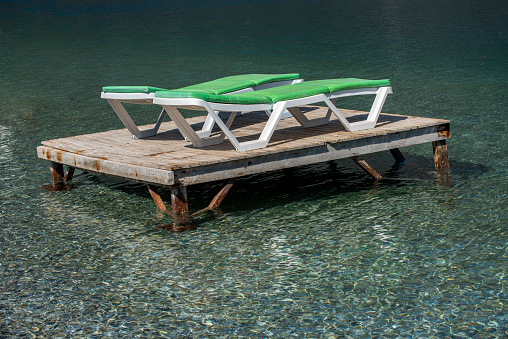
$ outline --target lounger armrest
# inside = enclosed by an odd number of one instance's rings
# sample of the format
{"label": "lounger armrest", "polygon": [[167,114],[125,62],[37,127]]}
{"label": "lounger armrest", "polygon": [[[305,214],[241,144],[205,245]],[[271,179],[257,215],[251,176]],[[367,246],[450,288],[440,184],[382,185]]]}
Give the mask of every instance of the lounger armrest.
{"label": "lounger armrest", "polygon": [[155,97],[152,103],[164,106],[165,105],[181,108],[185,108],[192,109],[210,107],[216,111],[234,112],[253,111],[260,111],[271,110],[272,106],[271,104],[252,104],[248,105],[234,104],[227,104],[219,103],[207,102],[201,99],[195,98],[161,98]]}
{"label": "lounger armrest", "polygon": [[388,94],[392,94],[393,92],[392,87],[390,86],[386,86],[384,87],[364,88],[358,89],[344,90],[335,92],[330,95],[330,99],[333,99],[343,97],[361,95],[376,95],[380,88],[388,88]]}
{"label": "lounger armrest", "polygon": [[155,95],[155,93],[117,93],[101,92],[101,98],[106,99],[123,101],[121,100],[136,100],[153,99]]}
{"label": "lounger armrest", "polygon": [[233,112],[242,112],[263,111],[272,111],[272,104],[228,104],[208,102],[209,106],[216,111]]}
{"label": "lounger armrest", "polygon": [[204,100],[196,98],[162,98],[154,97],[153,99],[153,103],[155,104],[164,106],[165,105],[169,106],[187,108],[192,109],[196,109],[192,107],[205,107],[206,103]]}

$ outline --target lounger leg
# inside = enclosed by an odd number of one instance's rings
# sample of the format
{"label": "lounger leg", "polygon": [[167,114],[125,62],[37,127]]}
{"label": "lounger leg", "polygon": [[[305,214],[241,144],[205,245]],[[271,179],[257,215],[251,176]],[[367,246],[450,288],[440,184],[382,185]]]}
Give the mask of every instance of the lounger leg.
{"label": "lounger leg", "polygon": [[339,120],[346,129],[351,132],[353,130],[350,123],[347,120],[344,116],[336,107],[332,102],[332,101],[327,98],[324,98],[324,102],[326,103],[329,108]]}
{"label": "lounger leg", "polygon": [[278,123],[282,116],[286,107],[286,102],[279,102],[274,105],[272,113],[265,126],[258,140],[249,141],[240,143],[236,147],[238,151],[242,152],[257,149],[266,147],[274,132]]}
{"label": "lounger leg", "polygon": [[366,120],[362,121],[356,122],[349,124],[348,130],[353,131],[357,131],[372,128],[374,128],[376,124],[387,96],[391,91],[391,87],[381,87],[376,91],[376,96],[368,116]]}
{"label": "lounger leg", "polygon": [[209,115],[208,114],[201,130],[195,133],[201,138],[204,138],[209,137],[213,129],[214,123],[214,122],[213,118]]}
{"label": "lounger leg", "polygon": [[[257,140],[240,143],[232,133],[229,127],[231,120],[236,114],[233,112],[229,119],[227,125],[222,121],[216,111],[213,110],[209,104],[205,103],[203,105],[208,112],[208,113],[215,121],[219,127],[225,135],[233,145],[237,151],[243,152],[246,151],[265,147],[269,139],[265,139],[264,136],[266,136],[267,129],[274,128],[280,119],[281,112],[274,108],[273,112],[268,120],[267,124],[262,132],[261,137]],[[279,103],[275,105],[276,108]]]}
{"label": "lounger leg", "polygon": [[196,133],[186,120],[178,110],[177,108],[170,106],[164,106],[164,108],[172,120],[175,124],[182,135],[193,143],[195,146],[200,147],[204,146],[201,141],[201,139]]}
{"label": "lounger leg", "polygon": [[371,110],[368,116],[367,121],[372,122],[376,124],[387,96],[390,93],[391,89],[390,87],[380,87],[377,92],[374,102],[371,108]]}
{"label": "lounger leg", "polygon": [[[309,120],[298,107],[291,107],[287,109],[292,115],[302,126],[307,128],[319,126],[327,124],[330,120],[332,112],[331,108],[329,108],[325,117]],[[331,104],[335,105],[337,98],[331,100]]]}
{"label": "lounger leg", "polygon": [[435,168],[438,171],[445,171],[449,169],[449,165],[447,149],[446,140],[440,140],[432,142],[434,156],[434,160]]}
{"label": "lounger leg", "polygon": [[[203,144],[207,146],[218,144],[222,143],[225,138],[225,134],[222,130],[217,136],[211,137],[207,136],[205,140],[203,140]],[[225,125],[229,128],[230,128],[235,118],[238,114],[237,112],[231,112],[229,117]],[[197,132],[197,133],[201,138],[205,138],[204,136],[199,133],[201,132]],[[207,118],[207,120],[209,116],[208,114]],[[213,122],[213,118],[211,118],[212,120]]]}
{"label": "lounger leg", "polygon": [[155,135],[156,135],[166,113],[164,109],[163,109],[158,118],[153,128],[140,131],[139,129],[123,106],[121,102],[117,100],[107,99],[107,100],[113,109],[124,125],[129,131],[133,137],[140,139]]}
{"label": "lounger leg", "polygon": [[279,102],[275,104],[272,114],[269,119],[262,132],[259,139],[262,141],[266,142],[265,146],[271,138],[279,121],[280,121],[282,115],[286,107],[286,103],[284,102]]}
{"label": "lounger leg", "polygon": [[372,177],[377,180],[382,179],[382,176],[365,161],[356,156],[351,157],[351,159],[368,174]]}
{"label": "lounger leg", "polygon": [[[215,122],[213,118],[208,114],[202,129],[201,130],[196,132],[199,137],[201,138],[205,138],[209,137],[213,129]],[[231,112],[231,113],[228,119],[227,125],[230,126],[237,114],[236,112]],[[223,141],[223,137],[222,139],[221,143]],[[228,122],[231,120],[231,123]]]}
{"label": "lounger leg", "polygon": [[[163,106],[167,113],[175,124],[183,137],[190,141],[194,146],[199,147],[203,147],[217,144],[222,143],[224,139],[224,135],[220,135],[215,137],[201,138],[198,134],[190,125],[187,121],[178,110],[178,109],[172,106]],[[226,126],[219,117],[217,113],[209,108],[209,116],[211,110],[212,118],[219,126],[224,132],[224,128],[221,126]],[[233,112],[228,121],[227,124],[231,124],[234,118],[235,114]]]}
{"label": "lounger leg", "polygon": [[262,148],[266,147],[272,136],[286,108],[286,102],[277,102],[274,106],[271,114],[258,140],[249,141],[238,143],[237,139],[233,136],[229,129],[225,129],[221,126],[226,134],[237,150],[241,152]]}
{"label": "lounger leg", "polygon": [[236,114],[237,113],[233,112],[232,113],[226,124],[225,124],[219,116],[217,112],[210,107],[211,106],[206,103],[204,103],[204,107],[208,112],[208,113],[219,127],[225,135],[237,150],[240,151],[239,144],[240,144],[236,138],[232,133],[229,128]]}
{"label": "lounger leg", "polygon": [[153,134],[153,135],[157,134],[159,128],[163,121],[164,116],[166,115],[166,112],[163,108],[154,127],[150,130]]}
{"label": "lounger leg", "polygon": [[124,125],[129,131],[132,135],[133,137],[140,138],[140,131],[127,112],[121,103],[117,100],[115,100],[107,99],[107,100],[113,109]]}
{"label": "lounger leg", "polygon": [[376,124],[387,96],[389,93],[393,93],[391,87],[381,87],[377,89],[375,99],[368,116],[366,120],[352,123],[349,123],[347,120],[334,105],[333,106],[331,102],[327,97],[324,101],[329,107],[348,131],[353,132],[371,128],[374,128]]}

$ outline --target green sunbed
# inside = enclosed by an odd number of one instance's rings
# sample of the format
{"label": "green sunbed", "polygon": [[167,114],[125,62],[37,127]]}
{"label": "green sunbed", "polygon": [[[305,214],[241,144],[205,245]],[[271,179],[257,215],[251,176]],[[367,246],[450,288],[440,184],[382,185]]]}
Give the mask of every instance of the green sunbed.
{"label": "green sunbed", "polygon": [[[251,91],[262,90],[278,86],[292,84],[301,81],[298,73],[292,73],[288,74],[249,74],[230,76],[177,89],[186,93],[222,95],[228,93],[242,93]],[[164,109],[160,114],[155,126],[151,129],[140,131],[130,116],[125,109],[122,103],[142,104],[152,104],[156,91],[162,92],[171,91],[159,87],[143,86],[107,86],[102,89],[101,97],[108,101],[125,126],[131,133],[133,137],[142,138],[154,135],[157,133],[165,113]],[[215,120],[208,116],[202,130],[196,133],[201,138],[205,138],[209,136],[213,127]],[[220,140],[215,141],[208,139],[208,143],[220,142]]]}
{"label": "green sunbed", "polygon": [[[352,132],[375,127],[378,118],[386,98],[392,91],[389,80],[371,80],[351,78],[310,81],[264,89],[253,92],[224,94],[220,95],[204,89],[199,91],[188,91],[184,89],[165,91],[156,91],[152,103],[161,105],[175,123],[182,134],[187,138],[197,147],[209,145],[201,136],[197,135],[178,110],[180,108],[200,108],[206,110],[208,114],[218,125],[224,134],[238,151],[246,151],[266,147],[283,113],[287,109],[297,120],[303,126],[310,127],[328,123],[332,113],[337,117],[347,130]],[[229,128],[234,118],[233,113],[227,123],[223,122],[218,115],[220,111],[232,112],[271,111],[268,121],[258,140],[239,143]],[[365,121],[349,123],[335,106],[335,101],[340,97],[371,94],[376,95],[370,113]],[[297,106],[313,104],[323,102],[330,108],[325,117],[309,121]]]}

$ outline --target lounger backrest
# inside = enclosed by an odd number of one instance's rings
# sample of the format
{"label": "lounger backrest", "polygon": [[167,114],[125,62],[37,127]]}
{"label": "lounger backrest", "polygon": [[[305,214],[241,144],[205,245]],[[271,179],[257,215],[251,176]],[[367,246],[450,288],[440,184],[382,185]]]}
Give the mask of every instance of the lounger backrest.
{"label": "lounger backrest", "polygon": [[272,82],[290,80],[294,80],[299,78],[299,73],[292,73],[290,74],[248,74],[232,76],[222,78],[207,82],[189,86],[178,89],[179,91],[198,90],[205,90],[217,95],[219,95],[236,91],[251,87],[254,88],[259,85]]}

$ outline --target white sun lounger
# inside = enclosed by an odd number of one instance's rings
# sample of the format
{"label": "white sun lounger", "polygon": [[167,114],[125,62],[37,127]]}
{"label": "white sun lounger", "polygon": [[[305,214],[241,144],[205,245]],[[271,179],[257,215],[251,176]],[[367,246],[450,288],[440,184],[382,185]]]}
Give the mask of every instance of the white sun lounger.
{"label": "white sun lounger", "polygon": [[[197,147],[219,143],[215,140],[208,142],[192,128],[179,111],[180,108],[189,109],[206,110],[209,117],[214,120],[236,149],[238,151],[242,152],[266,147],[282,116],[283,112],[287,109],[303,127],[310,127],[328,123],[332,113],[337,117],[347,130],[352,132],[375,127],[377,121],[386,98],[392,91],[389,80],[371,80],[348,78],[310,81],[251,92],[237,94],[217,95],[210,95],[201,93],[181,91],[166,91],[156,92],[152,103],[161,105],[174,122],[181,133]],[[271,111],[269,118],[258,140],[239,142],[230,129],[231,124],[236,114],[232,113],[228,122],[224,123],[217,113],[222,111],[232,112]],[[335,102],[338,98],[356,95],[375,95],[374,103],[366,120],[350,124],[336,107]],[[309,121],[297,106],[313,104],[323,102],[330,108],[325,117]]]}
{"label": "white sun lounger", "polygon": [[[178,91],[194,92],[203,94],[220,95],[228,93],[241,93],[269,88],[301,82],[297,73],[292,73],[288,74],[248,74],[232,76],[227,77],[178,89]],[[122,103],[139,104],[153,104],[153,99],[156,91],[167,91],[164,89],[155,87],[143,86],[109,86],[104,88],[100,97],[107,100],[124,125],[135,138],[145,138],[151,136],[156,135],[165,115],[166,111],[163,109],[158,118],[153,128],[141,131],[135,123],[125,108]],[[201,130],[195,133],[201,138],[207,138],[211,134],[215,121],[211,116],[208,116]],[[200,146],[222,142],[224,136],[221,135],[215,138],[208,138],[206,142],[202,141],[198,143]]]}

